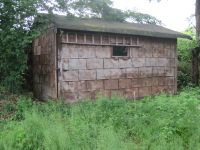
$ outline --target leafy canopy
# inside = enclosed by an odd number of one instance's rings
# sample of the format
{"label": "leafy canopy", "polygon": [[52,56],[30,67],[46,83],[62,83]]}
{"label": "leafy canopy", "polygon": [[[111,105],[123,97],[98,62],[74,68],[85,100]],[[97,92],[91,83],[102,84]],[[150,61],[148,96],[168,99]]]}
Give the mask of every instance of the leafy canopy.
{"label": "leafy canopy", "polygon": [[124,11],[119,9],[113,8],[111,0],[1,0],[0,3],[0,84],[2,84],[13,92],[19,90],[23,86],[24,82],[24,76],[26,72],[27,68],[28,53],[30,53],[30,46],[32,39],[40,34],[39,26],[41,30],[41,24],[37,24],[33,25],[34,20],[38,13],[45,12],[50,14],[57,13],[63,13],[68,16],[74,17],[91,18],[101,18],[107,20],[111,20],[123,22],[128,21],[143,23],[156,24],[162,23],[154,17],[146,14],[142,14],[131,10]]}

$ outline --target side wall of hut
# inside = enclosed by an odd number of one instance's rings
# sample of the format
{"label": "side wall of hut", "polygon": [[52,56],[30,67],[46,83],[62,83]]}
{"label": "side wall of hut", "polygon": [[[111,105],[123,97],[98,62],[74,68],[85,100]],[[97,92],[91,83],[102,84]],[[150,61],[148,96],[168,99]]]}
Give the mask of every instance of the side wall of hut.
{"label": "side wall of hut", "polygon": [[33,45],[33,85],[34,93],[35,97],[40,99],[42,100],[46,100],[50,98],[57,98],[57,85],[56,68],[57,64],[56,59],[56,33],[55,29],[49,29],[43,34],[34,40]]}
{"label": "side wall of hut", "polygon": [[[139,37],[132,36],[109,34],[86,33],[76,32],[62,32],[60,43],[60,47],[58,51],[58,63],[60,70],[58,95],[69,101],[77,99],[94,98],[99,94],[109,96],[116,94],[124,96],[130,99],[135,98],[158,94],[159,92],[175,93],[177,90],[177,76],[176,43],[176,39],[167,39],[153,38],[138,36]],[[125,46],[129,49],[127,57],[113,57],[113,46]]]}

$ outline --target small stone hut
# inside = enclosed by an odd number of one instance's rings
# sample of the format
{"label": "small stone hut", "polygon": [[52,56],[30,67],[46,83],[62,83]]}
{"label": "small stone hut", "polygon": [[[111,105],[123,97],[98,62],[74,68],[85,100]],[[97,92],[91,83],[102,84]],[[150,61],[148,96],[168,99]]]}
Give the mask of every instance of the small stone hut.
{"label": "small stone hut", "polygon": [[183,34],[160,26],[143,24],[113,22],[96,19],[86,19],[68,18],[64,16],[55,15],[51,17],[49,27],[44,33],[33,41],[33,79],[34,93],[37,98],[44,100],[51,98],[62,98],[70,102],[75,100],[88,98],[93,100],[99,94],[110,96],[114,94],[122,96],[131,99],[157,94],[161,92],[174,93],[177,91],[177,55],[176,50],[177,38],[191,38]]}

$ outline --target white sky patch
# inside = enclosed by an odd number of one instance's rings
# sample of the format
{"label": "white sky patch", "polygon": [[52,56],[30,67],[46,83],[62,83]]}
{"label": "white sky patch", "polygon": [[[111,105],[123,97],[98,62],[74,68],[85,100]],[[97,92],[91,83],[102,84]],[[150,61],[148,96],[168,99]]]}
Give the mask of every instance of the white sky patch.
{"label": "white sky patch", "polygon": [[[158,3],[157,0],[152,0],[152,2],[149,2],[149,0],[113,0],[113,5],[116,9],[117,8],[124,10],[130,9],[131,10],[135,10],[142,13],[146,13],[151,15],[162,21],[162,22],[164,25],[166,27],[173,30],[179,31],[183,31],[189,26],[191,22],[187,19],[192,15],[194,15],[195,11],[195,0],[162,0],[162,1]],[[193,19],[193,25],[195,24],[194,21],[194,16]]]}

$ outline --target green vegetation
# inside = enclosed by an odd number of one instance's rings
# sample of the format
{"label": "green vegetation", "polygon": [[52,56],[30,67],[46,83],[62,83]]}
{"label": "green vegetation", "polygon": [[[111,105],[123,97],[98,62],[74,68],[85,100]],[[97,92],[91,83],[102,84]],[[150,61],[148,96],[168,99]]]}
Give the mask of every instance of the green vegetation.
{"label": "green vegetation", "polygon": [[0,102],[5,102],[2,107],[1,116],[5,116],[7,114],[14,114],[8,119],[2,119],[0,123],[0,149],[3,150],[15,149],[20,150],[43,149],[47,150],[74,149],[106,149],[111,150],[122,149],[167,149],[183,149],[192,150],[200,147],[200,110],[199,106],[200,102],[200,88],[190,88],[185,90],[174,96],[168,95],[162,95],[154,97],[148,97],[141,101],[126,101],[122,98],[116,97],[115,96],[110,99],[104,97],[100,97],[95,101],[87,101],[69,105],[60,101],[56,102],[51,101],[47,103],[39,103],[33,102],[31,98],[22,96],[17,99],[14,103],[2,100]]}
{"label": "green vegetation", "polygon": [[184,33],[189,35],[194,39],[192,40],[182,39],[178,39],[177,47],[178,59],[178,88],[182,88],[184,87],[192,84],[192,79],[191,75],[192,71],[192,51],[196,46],[195,33],[195,29],[196,28],[190,27],[184,31]]}

